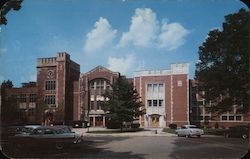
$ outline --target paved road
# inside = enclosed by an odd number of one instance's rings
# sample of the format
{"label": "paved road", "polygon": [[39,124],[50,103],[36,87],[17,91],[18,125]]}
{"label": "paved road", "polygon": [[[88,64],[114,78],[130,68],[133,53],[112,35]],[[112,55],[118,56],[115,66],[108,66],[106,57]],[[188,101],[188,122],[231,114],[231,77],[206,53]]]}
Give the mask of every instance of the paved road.
{"label": "paved road", "polygon": [[166,158],[175,159],[195,159],[206,158],[219,159],[217,158],[226,159],[239,159],[247,152],[248,148],[248,141],[237,138],[232,138],[226,139],[222,137],[212,137],[192,138],[188,138],[172,136],[138,136],[134,137],[130,136],[87,136],[84,143],[77,145],[75,145],[67,149],[59,151],[52,148],[42,148],[32,147],[24,148],[22,151],[16,152],[10,149],[5,151],[10,157],[27,158],[95,158],[93,159],[102,158],[112,159],[121,158],[151,159],[168,159]]}

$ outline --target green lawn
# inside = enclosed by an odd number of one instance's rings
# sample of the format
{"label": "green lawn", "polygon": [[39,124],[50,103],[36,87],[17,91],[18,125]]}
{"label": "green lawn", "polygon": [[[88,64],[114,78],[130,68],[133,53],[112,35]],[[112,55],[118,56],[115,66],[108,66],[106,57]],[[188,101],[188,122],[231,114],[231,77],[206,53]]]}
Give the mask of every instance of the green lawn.
{"label": "green lawn", "polygon": [[86,133],[90,133],[103,134],[108,134],[117,133],[121,133],[134,132],[142,131],[145,129],[141,128],[126,128],[128,129],[124,128],[122,131],[122,132],[121,131],[121,129],[111,129],[99,130],[95,130],[91,131],[91,130],[88,132]]}

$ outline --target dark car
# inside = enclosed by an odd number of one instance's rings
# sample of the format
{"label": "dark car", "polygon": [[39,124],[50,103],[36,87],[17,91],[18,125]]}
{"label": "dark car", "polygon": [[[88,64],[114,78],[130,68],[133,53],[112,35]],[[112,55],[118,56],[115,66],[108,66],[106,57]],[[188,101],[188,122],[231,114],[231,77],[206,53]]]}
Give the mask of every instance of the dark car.
{"label": "dark car", "polygon": [[81,135],[74,132],[69,131],[65,131],[67,127],[63,127],[49,126],[43,126],[36,128],[30,133],[20,133],[13,136],[10,141],[11,141],[12,145],[17,149],[19,149],[26,145],[33,146],[53,146],[57,149],[59,149],[59,150],[76,143],[82,142],[82,137]]}
{"label": "dark car", "polygon": [[224,136],[228,138],[229,137],[240,137],[244,139],[249,138],[249,126],[244,125],[241,125],[237,126],[228,127],[230,128],[226,130],[225,129]]}

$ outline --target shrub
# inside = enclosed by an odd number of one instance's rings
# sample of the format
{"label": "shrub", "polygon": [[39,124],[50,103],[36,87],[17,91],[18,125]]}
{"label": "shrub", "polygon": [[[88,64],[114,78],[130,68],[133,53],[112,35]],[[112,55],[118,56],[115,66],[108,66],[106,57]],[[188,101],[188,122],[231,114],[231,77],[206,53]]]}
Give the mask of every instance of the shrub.
{"label": "shrub", "polygon": [[140,124],[138,123],[133,123],[131,126],[131,128],[139,128],[140,126]]}
{"label": "shrub", "polygon": [[116,129],[120,128],[120,123],[119,123],[115,121],[111,121],[113,120],[109,121],[106,123],[107,128],[110,129]]}
{"label": "shrub", "polygon": [[176,129],[177,127],[177,125],[175,124],[169,124],[169,128],[172,129]]}

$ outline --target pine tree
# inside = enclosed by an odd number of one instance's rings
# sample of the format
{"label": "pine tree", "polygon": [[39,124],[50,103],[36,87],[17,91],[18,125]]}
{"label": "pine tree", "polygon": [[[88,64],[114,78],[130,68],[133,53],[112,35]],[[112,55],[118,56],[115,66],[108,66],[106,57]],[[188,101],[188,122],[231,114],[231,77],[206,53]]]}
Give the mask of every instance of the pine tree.
{"label": "pine tree", "polygon": [[134,120],[138,119],[139,116],[143,114],[142,105],[143,107],[142,102],[139,101],[139,96],[137,92],[134,88],[132,83],[130,83],[125,77],[121,77],[117,79],[117,80],[112,86],[111,84],[112,90],[112,91],[106,93],[105,98],[108,100],[104,103],[104,107],[107,112],[107,116],[108,122],[118,125],[116,126],[122,130],[124,122],[132,124]]}

